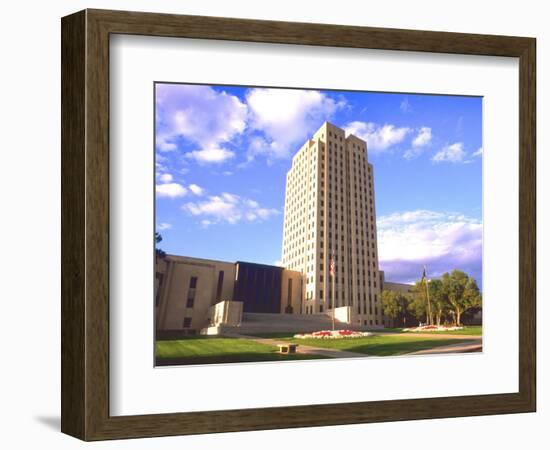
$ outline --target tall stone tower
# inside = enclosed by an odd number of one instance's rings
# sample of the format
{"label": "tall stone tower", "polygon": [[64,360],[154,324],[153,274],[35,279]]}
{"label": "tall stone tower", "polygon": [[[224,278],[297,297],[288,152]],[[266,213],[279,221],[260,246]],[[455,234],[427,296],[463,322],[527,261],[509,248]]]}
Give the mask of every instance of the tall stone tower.
{"label": "tall stone tower", "polygon": [[[303,273],[304,278],[301,310],[302,314],[328,313],[334,307],[350,306],[353,323],[362,325],[383,326],[380,292],[380,276],[378,266],[378,259],[373,166],[368,163],[366,142],[353,135],[345,136],[345,131],[326,121],[313,136],[294,155],[286,180],[285,207],[283,241],[283,267]],[[334,276],[330,272],[331,260],[334,260]]]}

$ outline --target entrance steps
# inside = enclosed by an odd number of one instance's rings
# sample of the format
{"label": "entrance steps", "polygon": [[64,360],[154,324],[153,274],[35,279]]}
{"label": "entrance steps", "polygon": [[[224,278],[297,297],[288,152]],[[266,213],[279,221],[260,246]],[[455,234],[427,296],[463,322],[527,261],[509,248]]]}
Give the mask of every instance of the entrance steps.
{"label": "entrance steps", "polygon": [[[269,333],[301,333],[332,329],[332,317],[330,313],[305,314],[286,314],[264,313],[243,313],[242,320],[239,325],[232,325],[222,324],[206,328],[201,331],[201,334],[230,334],[232,333],[249,335]],[[366,330],[367,327],[356,324],[352,324],[335,320],[335,329],[349,329],[359,331]]]}

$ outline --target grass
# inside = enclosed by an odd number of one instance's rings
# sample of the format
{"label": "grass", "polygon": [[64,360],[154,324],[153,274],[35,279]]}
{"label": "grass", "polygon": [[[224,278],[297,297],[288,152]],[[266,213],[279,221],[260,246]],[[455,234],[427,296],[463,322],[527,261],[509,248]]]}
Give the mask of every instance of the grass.
{"label": "grass", "polygon": [[315,355],[302,355],[298,354],[286,355],[279,354],[276,346],[259,343],[248,339],[216,337],[190,337],[182,339],[161,341],[156,341],[156,356],[158,365],[210,364],[216,363],[248,362],[302,360],[311,359],[321,359],[322,357]]}
{"label": "grass", "polygon": [[[257,342],[250,339],[213,336],[196,336],[170,340],[156,341],[156,351],[157,365],[179,365],[225,363],[323,359],[323,356],[308,354],[281,355],[276,346]],[[441,336],[431,338],[427,336],[419,336],[412,333],[386,334],[382,333],[368,337],[348,339],[297,339],[292,337],[294,333],[271,333],[260,336],[314,347],[341,350],[364,354],[371,356],[395,356],[452,344],[457,344],[471,341],[471,339],[452,338],[447,339]],[[468,335],[481,334],[481,327],[469,327],[455,332],[431,332],[437,334],[459,334]]]}
{"label": "grass", "polygon": [[365,330],[370,332],[377,333],[381,333],[385,332],[390,333],[401,333],[403,329],[404,328],[392,328],[389,327],[385,328],[368,328]]}
{"label": "grass", "polygon": [[465,326],[462,330],[448,331],[441,332],[437,332],[435,333],[442,334],[463,335],[472,335],[481,336],[482,334],[482,326]]}
{"label": "grass", "polygon": [[361,338],[345,339],[299,339],[289,338],[285,339],[299,344],[325,348],[342,350],[365,354],[373,356],[390,356],[401,355],[417,351],[424,350],[446,345],[457,344],[470,341],[467,339],[455,339],[449,340],[440,338],[432,339],[426,337],[416,336],[408,334],[388,336],[383,334]]}

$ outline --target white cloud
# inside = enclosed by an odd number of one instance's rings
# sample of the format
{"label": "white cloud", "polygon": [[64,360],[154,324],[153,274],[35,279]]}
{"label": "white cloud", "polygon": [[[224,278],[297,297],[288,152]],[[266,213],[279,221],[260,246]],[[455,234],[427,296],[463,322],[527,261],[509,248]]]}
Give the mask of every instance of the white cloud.
{"label": "white cloud", "polygon": [[400,104],[400,108],[402,112],[407,113],[412,111],[412,106],[409,101],[407,96]]}
{"label": "white cloud", "polygon": [[439,212],[423,210],[416,210],[380,217],[377,222],[378,236],[379,259],[381,270],[385,270],[387,281],[409,282],[420,278],[423,266],[427,266],[430,277],[439,276],[443,273],[455,269],[461,269],[475,277],[481,283],[482,239],[482,224],[480,220],[467,217],[461,214]]}
{"label": "white cloud", "polygon": [[255,136],[249,139],[247,155],[247,162],[253,161],[258,155],[266,155],[269,157],[277,155],[283,158],[284,152],[277,152],[276,145],[272,142],[271,144],[267,142],[267,140],[260,136]]}
{"label": "white cloud", "polygon": [[166,165],[161,162],[156,161],[155,166],[156,176],[160,176],[162,173],[167,171],[168,169]]}
{"label": "white cloud", "polygon": [[173,181],[173,177],[171,174],[167,173],[164,173],[159,176],[159,180],[164,183],[169,183]]}
{"label": "white cloud", "polygon": [[431,142],[432,136],[432,131],[430,127],[421,127],[418,131],[418,133],[414,139],[413,138],[412,145],[414,147],[422,147],[427,145]]}
{"label": "white cloud", "polygon": [[481,157],[483,154],[483,149],[481,146],[478,150],[472,153],[472,156],[476,157],[477,156]]}
{"label": "white cloud", "polygon": [[403,155],[405,159],[409,160],[419,156],[424,151],[424,147],[428,146],[431,142],[432,138],[432,132],[430,127],[422,127],[418,129],[416,135],[411,142],[412,148],[405,151]]}
{"label": "white cloud", "polygon": [[157,84],[156,89],[158,147],[160,151],[175,150],[178,139],[184,138],[200,146],[199,150],[186,154],[202,163],[221,162],[233,156],[233,151],[223,148],[223,144],[230,142],[233,138],[243,133],[246,127],[247,107],[238,97],[223,92],[219,92],[208,86],[164,84]]}
{"label": "white cloud", "polygon": [[452,144],[444,147],[432,157],[432,161],[437,163],[442,162],[459,163],[463,162],[466,156],[466,152],[464,150],[462,141]]}
{"label": "white cloud", "polygon": [[225,222],[231,224],[235,224],[241,221],[246,221],[251,222],[265,220],[279,213],[276,209],[261,207],[256,201],[228,193],[222,193],[221,195],[209,196],[207,200],[200,202],[189,202],[181,206],[183,210],[194,216],[204,216],[208,217],[201,220],[201,225],[208,226],[218,223]]}
{"label": "white cloud", "polygon": [[185,153],[185,157],[188,158],[193,159],[200,163],[221,163],[225,161],[234,157],[235,153],[229,150],[221,148],[211,148],[207,149],[197,150]]}
{"label": "white cloud", "polygon": [[412,148],[407,150],[406,150],[403,155],[404,158],[408,160],[410,160],[417,157],[418,156],[422,153],[422,149],[420,148]]}
{"label": "white cloud", "polygon": [[347,134],[352,134],[366,141],[367,143],[367,149],[370,151],[382,151],[402,142],[405,138],[412,130],[408,127],[400,127],[390,124],[385,124],[381,126],[371,122],[354,121],[343,127]]}
{"label": "white cloud", "polygon": [[156,139],[156,147],[162,152],[168,152],[172,151],[177,150],[177,146],[176,144],[172,142],[168,142],[169,136],[161,136],[159,135]]}
{"label": "white cloud", "polygon": [[159,197],[176,198],[185,196],[187,192],[187,189],[179,183],[166,183],[162,184],[156,184],[156,195]]}
{"label": "white cloud", "polygon": [[283,265],[282,260],[277,260],[275,261],[274,261],[272,265],[276,266],[283,267]]}
{"label": "white cloud", "polygon": [[163,173],[158,176],[160,183],[156,185],[156,193],[158,197],[176,198],[185,196],[190,190],[194,195],[201,196],[204,194],[205,190],[196,184],[191,184],[186,187],[179,183],[173,182],[173,176],[168,173]]}
{"label": "white cloud", "polygon": [[156,162],[159,163],[167,162],[169,160],[165,155],[158,153],[156,153],[155,158],[156,158]]}
{"label": "white cloud", "polygon": [[194,194],[198,196],[202,196],[204,193],[204,189],[195,184],[190,184],[188,187],[190,191]]}
{"label": "white cloud", "polygon": [[264,135],[251,140],[251,145],[249,149],[249,159],[253,159],[257,154],[263,154],[272,158],[281,158],[288,157],[294,145],[300,145],[318,128],[320,123],[330,118],[340,108],[346,106],[344,101],[337,101],[318,91],[312,90],[282,89],[256,88],[247,92],[246,99],[250,113],[250,127]]}
{"label": "white cloud", "polygon": [[167,230],[172,228],[172,225],[169,223],[161,223],[157,226],[157,230],[160,231],[162,231]]}

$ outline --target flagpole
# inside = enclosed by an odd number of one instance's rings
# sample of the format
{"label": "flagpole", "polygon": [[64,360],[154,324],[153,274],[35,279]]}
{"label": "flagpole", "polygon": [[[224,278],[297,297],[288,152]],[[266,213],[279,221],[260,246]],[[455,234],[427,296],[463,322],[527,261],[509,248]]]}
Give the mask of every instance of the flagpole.
{"label": "flagpole", "polygon": [[332,331],[336,330],[335,329],[335,307],[336,309],[335,300],[335,264],[334,259],[335,258],[331,257],[330,266],[330,274],[332,278]]}
{"label": "flagpole", "polygon": [[335,294],[334,296],[335,288],[335,277],[333,272],[332,277],[332,304],[333,308],[332,313],[332,329],[334,332],[335,328],[335,307],[336,309],[335,300]]}
{"label": "flagpole", "polygon": [[429,294],[429,291],[428,280],[426,272],[426,268],[424,266],[424,279],[426,291],[427,307],[427,312],[428,316],[427,319],[428,325],[432,325],[431,306]]}

